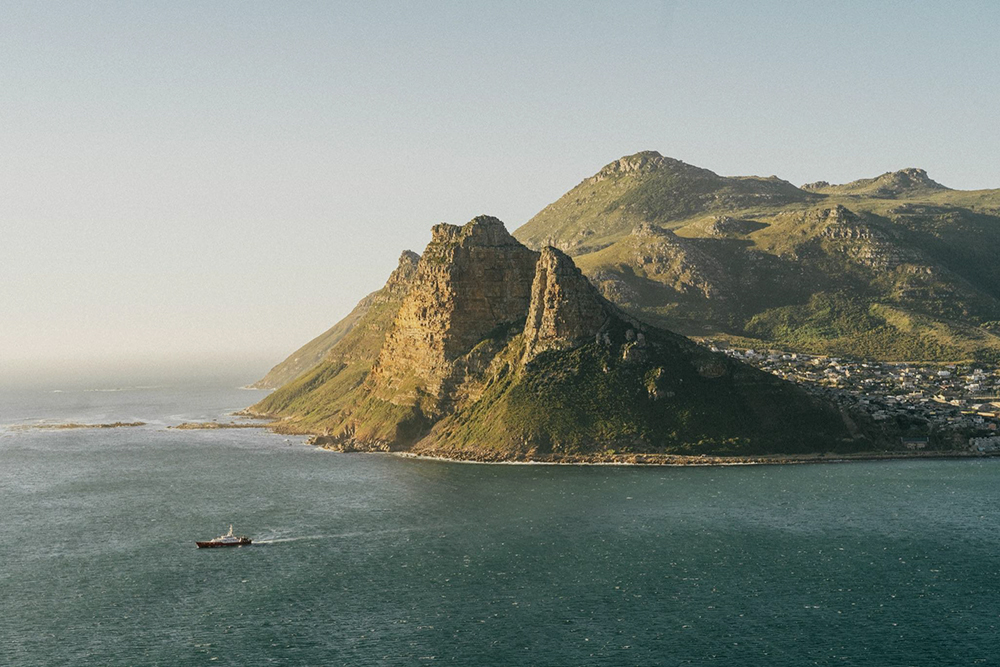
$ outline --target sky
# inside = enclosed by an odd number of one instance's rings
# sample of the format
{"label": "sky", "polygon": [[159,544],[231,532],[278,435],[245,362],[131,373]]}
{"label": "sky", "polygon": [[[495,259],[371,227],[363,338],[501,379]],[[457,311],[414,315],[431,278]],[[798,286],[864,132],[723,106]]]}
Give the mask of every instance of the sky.
{"label": "sky", "polygon": [[102,2],[0,2],[0,382],[106,372],[110,369],[237,369],[251,380],[344,316],[363,295],[382,286],[404,248],[422,251],[436,222],[464,223],[479,213],[495,215],[512,231],[576,184],[619,156],[649,149],[727,175],[777,175],[798,184],[819,180],[838,183],[915,165],[954,189],[1000,188],[1000,2],[715,2],[711,1],[549,2]]}

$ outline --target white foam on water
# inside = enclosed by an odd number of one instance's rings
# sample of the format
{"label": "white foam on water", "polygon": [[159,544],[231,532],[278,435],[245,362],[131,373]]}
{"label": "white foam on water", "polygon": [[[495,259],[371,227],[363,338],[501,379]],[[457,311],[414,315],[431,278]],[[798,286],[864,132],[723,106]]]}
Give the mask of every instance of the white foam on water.
{"label": "white foam on water", "polygon": [[404,528],[395,529],[368,531],[357,531],[325,535],[296,536],[288,537],[265,535],[262,539],[253,539],[253,544],[271,544],[310,540],[321,540],[351,538],[368,536],[410,532],[414,529]]}

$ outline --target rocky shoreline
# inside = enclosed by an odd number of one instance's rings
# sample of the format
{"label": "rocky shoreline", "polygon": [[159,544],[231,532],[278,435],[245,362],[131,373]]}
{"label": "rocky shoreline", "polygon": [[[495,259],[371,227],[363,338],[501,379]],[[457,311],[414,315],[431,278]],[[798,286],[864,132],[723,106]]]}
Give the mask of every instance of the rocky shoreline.
{"label": "rocky shoreline", "polygon": [[85,429],[99,429],[128,428],[145,426],[146,422],[122,422],[92,424],[78,423],[48,423],[26,424],[18,424],[8,427],[12,430],[62,430]]}
{"label": "rocky shoreline", "polygon": [[305,443],[330,451],[342,453],[389,453],[399,457],[457,463],[519,465],[591,465],[647,466],[704,467],[762,465],[786,465],[893,460],[932,459],[976,459],[1000,457],[1000,452],[942,451],[891,451],[847,453],[830,453],[742,456],[729,456],[625,453],[573,454],[519,454],[512,457],[499,453],[430,450],[418,451],[393,451],[388,443],[362,443],[350,440],[332,438],[328,436],[313,435]]}
{"label": "rocky shoreline", "polygon": [[494,464],[503,465],[600,465],[633,466],[706,467],[777,465],[790,465],[924,459],[980,459],[998,457],[1000,453],[987,453],[943,451],[939,452],[877,452],[846,454],[767,455],[748,457],[694,456],[659,454],[598,455],[573,455],[534,457],[521,457],[509,459],[470,455],[457,456],[434,453],[391,452],[399,457],[458,463]]}
{"label": "rocky shoreline", "polygon": [[214,422],[185,422],[178,425],[166,427],[169,429],[176,430],[206,430],[229,429],[260,428],[266,428],[270,427],[270,423],[242,423],[230,422],[226,423]]}

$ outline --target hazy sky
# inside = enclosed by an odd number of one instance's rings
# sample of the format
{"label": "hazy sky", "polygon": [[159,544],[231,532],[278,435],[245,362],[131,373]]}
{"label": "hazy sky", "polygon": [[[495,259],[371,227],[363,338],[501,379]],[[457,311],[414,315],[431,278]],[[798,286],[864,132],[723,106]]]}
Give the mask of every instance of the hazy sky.
{"label": "hazy sky", "polygon": [[482,212],[499,216],[512,230],[607,162],[647,148],[728,175],[778,175],[798,184],[821,179],[842,182],[908,166],[923,166],[937,181],[962,190],[1000,186],[1000,2],[490,2],[8,2],[0,0],[0,380],[72,365],[90,369],[109,364],[186,364],[206,360],[262,372],[340,318],[366,293],[381,286],[403,248],[421,251],[435,222],[461,223]]}

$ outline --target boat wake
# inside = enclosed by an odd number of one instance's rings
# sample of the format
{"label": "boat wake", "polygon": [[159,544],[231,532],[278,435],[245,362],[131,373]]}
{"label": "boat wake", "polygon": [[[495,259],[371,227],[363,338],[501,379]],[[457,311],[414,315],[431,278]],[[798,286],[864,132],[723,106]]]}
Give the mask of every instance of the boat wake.
{"label": "boat wake", "polygon": [[259,539],[255,538],[253,544],[271,544],[301,541],[338,539],[360,537],[367,537],[386,534],[411,532],[412,529],[406,528],[395,529],[372,531],[359,531],[325,535],[294,536],[290,537],[278,536],[265,536]]}
{"label": "boat wake", "polygon": [[254,539],[254,544],[270,544],[309,540],[333,539],[340,536],[332,535],[314,535],[312,536],[288,537],[282,537],[258,539]]}

